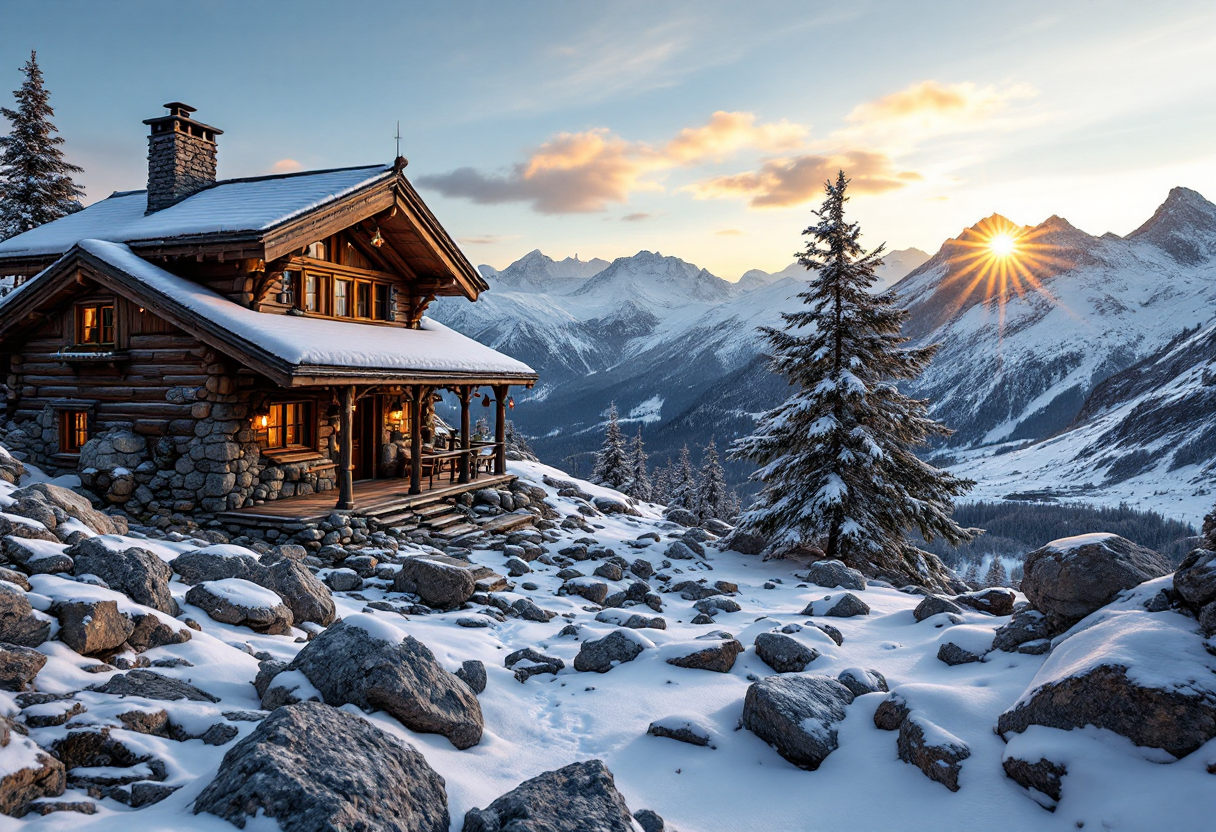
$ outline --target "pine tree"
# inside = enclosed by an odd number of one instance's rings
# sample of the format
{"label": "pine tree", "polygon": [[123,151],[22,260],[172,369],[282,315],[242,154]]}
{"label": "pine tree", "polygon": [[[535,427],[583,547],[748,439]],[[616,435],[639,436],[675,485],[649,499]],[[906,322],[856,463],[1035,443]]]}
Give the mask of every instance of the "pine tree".
{"label": "pine tree", "polygon": [[901,394],[895,383],[919,377],[933,357],[937,346],[908,350],[899,330],[907,313],[897,307],[895,293],[869,294],[884,246],[867,253],[859,244],[860,226],[845,219],[847,180],[842,171],[835,183],[825,183],[826,198],[816,214],[818,221],[802,233],[809,238],[798,259],[805,268],[816,273],[799,297],[807,308],[783,314],[785,329],[762,328],[771,349],[771,366],[797,389],[787,401],[762,415],[754,433],[735,443],[730,458],[755,462],[759,467],[751,478],[764,486],[740,522],[743,528],[769,537],[773,549],[802,542],[816,542],[828,557],[841,559],[866,573],[943,587],[948,571],[936,557],[913,546],[906,537],[914,527],[929,541],[938,536],[953,544],[970,540],[978,532],[960,527],[950,517],[953,499],[975,484],[925,464],[912,451],[931,437],[949,435],[948,429],[927,417],[927,403]]}
{"label": "pine tree", "polygon": [[504,443],[509,458],[518,460],[539,461],[531,448],[525,435],[517,431],[512,420],[506,420],[504,427]]}
{"label": "pine tree", "polygon": [[59,147],[64,141],[49,118],[55,114],[49,104],[49,92],[43,87],[43,77],[34,51],[22,69],[27,79],[14,94],[18,109],[0,108],[0,112],[11,124],[11,134],[0,138],[0,240],[13,236],[81,209],[80,199],[85,192],[73,182],[72,174],[82,173],[82,168],[65,161]]}
{"label": "pine tree", "polygon": [[985,587],[1002,587],[1007,586],[1009,582],[1009,578],[1003,562],[999,556],[994,554],[988,570],[985,576],[984,583]]}
{"label": "pine tree", "polygon": [[962,579],[970,586],[975,587],[979,587],[979,561],[971,560],[968,564]]}
{"label": "pine tree", "polygon": [[610,407],[604,440],[597,455],[592,480],[599,484],[618,489],[630,480],[630,468],[626,443],[620,428],[615,402]]}
{"label": "pine tree", "polygon": [[712,437],[703,452],[702,463],[697,484],[696,511],[700,520],[713,518],[726,519],[729,488],[725,480],[725,473],[720,462],[715,441]]}
{"label": "pine tree", "polygon": [[687,443],[681,448],[677,461],[670,471],[667,505],[680,507],[695,511],[697,504],[697,496],[698,492],[695,473]]}
{"label": "pine tree", "polygon": [[644,448],[641,425],[630,445],[629,458],[630,480],[627,490],[628,494],[638,500],[649,501],[654,500],[654,488],[649,476],[647,464],[648,458]]}
{"label": "pine tree", "polygon": [[665,466],[656,466],[653,479],[651,501],[665,505],[669,504],[672,463],[669,455]]}
{"label": "pine tree", "polygon": [[1214,506],[1211,512],[1204,517],[1202,525],[1202,533],[1204,540],[1204,544],[1208,549],[1216,550],[1216,506]]}
{"label": "pine tree", "polygon": [[484,417],[479,417],[474,425],[471,438],[478,441],[488,441],[491,436],[488,420]]}

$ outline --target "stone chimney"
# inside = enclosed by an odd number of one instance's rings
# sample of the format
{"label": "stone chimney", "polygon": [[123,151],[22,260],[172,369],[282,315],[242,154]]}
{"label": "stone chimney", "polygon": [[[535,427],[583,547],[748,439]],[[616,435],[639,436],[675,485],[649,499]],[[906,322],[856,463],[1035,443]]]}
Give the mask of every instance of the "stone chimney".
{"label": "stone chimney", "polygon": [[196,109],[179,102],[172,102],[164,105],[169,111],[168,115],[143,121],[150,126],[148,161],[147,214],[167,207],[216,182],[216,137],[223,132],[189,117]]}

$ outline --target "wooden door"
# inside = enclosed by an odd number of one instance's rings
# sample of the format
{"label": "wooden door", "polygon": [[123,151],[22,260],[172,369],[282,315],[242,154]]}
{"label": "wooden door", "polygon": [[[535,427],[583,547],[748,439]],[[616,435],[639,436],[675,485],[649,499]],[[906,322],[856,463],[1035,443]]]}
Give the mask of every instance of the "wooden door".
{"label": "wooden door", "polygon": [[370,396],[359,401],[353,422],[354,432],[352,446],[352,460],[354,467],[354,479],[359,480],[376,478],[376,474],[382,421],[380,396]]}

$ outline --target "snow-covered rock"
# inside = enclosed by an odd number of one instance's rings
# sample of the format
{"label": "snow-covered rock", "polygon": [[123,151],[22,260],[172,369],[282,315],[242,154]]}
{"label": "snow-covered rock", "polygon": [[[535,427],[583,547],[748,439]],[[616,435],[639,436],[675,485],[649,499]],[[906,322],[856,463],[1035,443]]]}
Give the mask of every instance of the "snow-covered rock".
{"label": "snow-covered rock", "polygon": [[837,724],[846,718],[846,707],[854,701],[854,694],[836,680],[825,677],[785,675],[758,680],[748,688],[744,704],[742,725],[773,747],[787,760],[801,768],[815,771],[838,746]]}
{"label": "snow-covered rock", "polygon": [[594,759],[543,773],[523,783],[495,800],[484,809],[473,808],[465,816],[463,829],[467,832],[509,832],[531,828],[539,830],[595,830],[599,832],[634,832],[633,817],[624,798],[616,788],[613,776],[602,761]]}

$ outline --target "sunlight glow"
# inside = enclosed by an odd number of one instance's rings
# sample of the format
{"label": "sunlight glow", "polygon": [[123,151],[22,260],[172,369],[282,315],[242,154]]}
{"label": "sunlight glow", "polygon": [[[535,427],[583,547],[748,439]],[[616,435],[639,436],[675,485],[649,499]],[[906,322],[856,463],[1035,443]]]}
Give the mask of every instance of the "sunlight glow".
{"label": "sunlight glow", "polygon": [[1000,233],[993,236],[989,242],[989,246],[993,253],[998,256],[1003,257],[1013,254],[1016,248],[1016,241],[1010,234]]}

